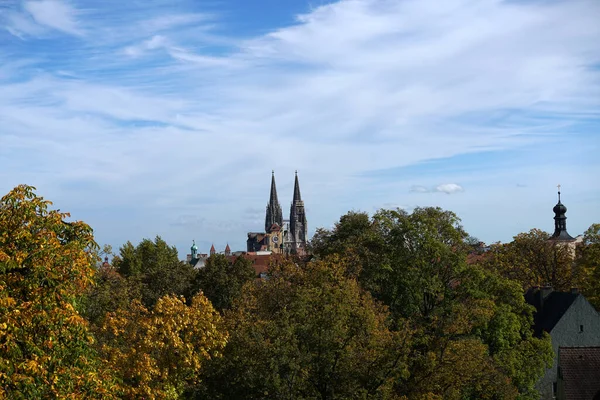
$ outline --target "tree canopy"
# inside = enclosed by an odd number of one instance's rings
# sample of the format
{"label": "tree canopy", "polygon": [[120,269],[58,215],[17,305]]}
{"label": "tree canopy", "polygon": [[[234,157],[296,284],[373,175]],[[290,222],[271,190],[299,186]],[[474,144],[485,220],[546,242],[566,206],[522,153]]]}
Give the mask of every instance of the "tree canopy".
{"label": "tree canopy", "polygon": [[86,322],[78,312],[78,300],[93,280],[94,251],[96,247],[90,227],[81,221],[67,222],[69,214],[49,209],[51,203],[36,195],[33,187],[22,185],[15,188],[0,200],[0,397],[21,399],[40,398],[112,398],[115,394],[114,379],[99,361],[93,348],[94,340]]}
{"label": "tree canopy", "polygon": [[352,279],[344,276],[345,268],[336,258],[301,266],[288,260],[273,266],[266,280],[258,284],[251,282],[245,286],[241,298],[235,301],[232,310],[224,312],[231,337],[223,353],[223,357],[210,362],[204,372],[199,398],[232,399],[282,398],[311,399],[388,398],[393,381],[408,374],[406,367],[411,331],[407,328],[393,330],[389,328],[386,307],[378,303]]}
{"label": "tree canopy", "polygon": [[190,264],[178,260],[178,251],[174,246],[170,246],[158,236],[153,240],[143,239],[136,247],[129,241],[119,249],[120,256],[113,261],[114,266],[119,273],[131,281],[139,283],[142,303],[147,307],[152,307],[160,297],[172,294],[191,297],[192,285],[196,273]]}
{"label": "tree canopy", "polygon": [[[48,209],[51,203],[34,194],[34,188],[22,185],[0,199],[0,398],[39,398],[258,399],[267,398],[320,399],[536,399],[535,383],[554,356],[548,334],[540,338],[532,336],[533,308],[525,303],[523,288],[549,282],[560,290],[577,284],[596,306],[600,295],[600,223],[589,227],[575,255],[572,248],[551,242],[545,232],[535,230],[515,236],[514,241],[473,257],[478,240],[467,235],[455,213],[431,207],[402,210],[381,210],[372,215],[355,211],[342,216],[331,230],[319,229],[310,244],[313,261],[292,257],[275,257],[264,279],[257,280],[250,260],[213,254],[198,271],[178,259],[177,250],[160,238],[122,245],[112,265],[98,263],[100,252],[89,226],[80,221],[68,221],[68,214]],[[113,254],[107,246],[102,252]]]}
{"label": "tree canopy", "polygon": [[312,248],[318,256],[325,257],[338,254],[347,260],[347,275],[356,277],[363,287],[389,307],[393,321],[408,322],[414,329],[409,369],[411,373],[405,381],[399,381],[396,386],[396,393],[416,398],[420,396],[441,396],[445,398],[482,398],[493,394],[496,398],[535,397],[534,384],[552,355],[549,339],[531,337],[532,309],[525,303],[520,285],[491,270],[467,263],[467,256],[471,246],[457,216],[451,212],[436,208],[417,208],[411,213],[401,210],[381,210],[370,218],[366,214],[353,212],[343,216],[331,231],[319,230]]}
{"label": "tree canopy", "polygon": [[549,240],[551,235],[538,229],[533,229],[526,233],[521,233],[514,237],[513,241],[505,244],[499,244],[493,245],[490,251],[481,259],[480,263],[506,277],[521,283],[523,290],[535,286],[551,285],[554,289],[568,291],[572,287],[576,287],[580,279],[573,267],[574,255],[571,247],[563,243]]}
{"label": "tree canopy", "polygon": [[207,259],[203,268],[198,271],[195,282],[194,290],[201,290],[204,294],[211,302],[216,309],[221,311],[230,308],[234,300],[241,295],[242,288],[246,283],[255,279],[256,273],[250,261],[242,256],[238,257],[232,262],[225,256],[221,254],[214,254]]}
{"label": "tree canopy", "polygon": [[163,399],[178,399],[186,388],[198,382],[200,371],[205,361],[217,356],[226,343],[227,337],[219,315],[203,295],[199,294],[192,298],[190,306],[186,305],[185,299],[170,295],[159,298],[152,310],[146,309],[137,299],[132,306],[109,313],[103,322],[98,334],[101,355],[106,365],[111,367],[121,379],[121,390],[126,398]]}

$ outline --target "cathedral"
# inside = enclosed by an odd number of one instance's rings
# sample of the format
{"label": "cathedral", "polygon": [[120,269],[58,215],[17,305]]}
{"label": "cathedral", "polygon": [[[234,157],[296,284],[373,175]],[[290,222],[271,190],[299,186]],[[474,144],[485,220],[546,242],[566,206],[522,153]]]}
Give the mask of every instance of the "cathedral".
{"label": "cathedral", "polygon": [[296,171],[293,197],[290,209],[289,220],[284,220],[281,206],[278,199],[274,174],[273,171],[272,176],[269,201],[266,207],[265,226],[265,232],[249,232],[247,242],[247,252],[267,251],[277,254],[295,254],[302,255],[306,254],[307,230],[307,223],[304,205],[301,196],[297,172]]}

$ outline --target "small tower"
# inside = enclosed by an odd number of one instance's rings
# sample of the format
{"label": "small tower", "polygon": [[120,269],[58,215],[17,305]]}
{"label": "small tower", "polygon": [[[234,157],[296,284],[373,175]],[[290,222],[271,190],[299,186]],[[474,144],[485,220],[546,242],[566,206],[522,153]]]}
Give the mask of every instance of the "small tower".
{"label": "small tower", "polygon": [[198,248],[196,244],[195,245],[195,240],[193,240],[193,244],[191,247],[191,258],[192,260],[196,260],[198,258],[197,256],[198,252]]}
{"label": "small tower", "polygon": [[553,234],[550,239],[556,241],[574,241],[575,239],[568,234],[566,226],[566,215],[567,210],[566,206],[561,203],[561,198],[560,185],[558,185],[558,203],[554,206],[553,211],[555,214],[554,221],[555,229]]}
{"label": "small tower", "polygon": [[216,250],[215,249],[214,244],[212,244],[210,250],[210,254],[211,256],[216,254]]}
{"label": "small tower", "polygon": [[296,170],[295,176],[295,181],[293,199],[290,211],[290,229],[289,233],[290,237],[290,252],[298,254],[305,254],[307,235],[307,223],[304,205],[301,196],[297,172]]}
{"label": "small tower", "polygon": [[265,227],[265,232],[269,233],[272,226],[276,223],[280,228],[283,224],[282,217],[282,210],[278,199],[275,181],[274,175],[274,171],[272,171],[272,177],[270,193],[269,201],[266,208]]}
{"label": "small tower", "polygon": [[227,244],[225,250],[224,254],[226,255],[224,256],[231,256],[231,250],[229,244]]}

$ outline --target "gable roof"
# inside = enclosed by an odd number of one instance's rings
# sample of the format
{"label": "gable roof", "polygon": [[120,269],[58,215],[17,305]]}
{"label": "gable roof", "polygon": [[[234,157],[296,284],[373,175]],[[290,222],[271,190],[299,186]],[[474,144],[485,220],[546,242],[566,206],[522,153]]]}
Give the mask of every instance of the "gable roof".
{"label": "gable roof", "polygon": [[559,347],[559,376],[563,383],[565,398],[572,400],[591,400],[600,399],[600,347]]}
{"label": "gable roof", "polygon": [[571,292],[552,292],[544,298],[540,306],[540,298],[542,295],[538,289],[530,289],[525,296],[526,302],[536,307],[537,311],[534,316],[534,334],[539,337],[543,331],[550,333],[580,294]]}

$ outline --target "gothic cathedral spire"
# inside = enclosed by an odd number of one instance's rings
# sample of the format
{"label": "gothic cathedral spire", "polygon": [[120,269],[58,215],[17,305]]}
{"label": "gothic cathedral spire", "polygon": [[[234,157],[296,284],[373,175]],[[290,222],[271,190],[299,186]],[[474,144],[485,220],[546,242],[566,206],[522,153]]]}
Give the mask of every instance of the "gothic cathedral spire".
{"label": "gothic cathedral spire", "polygon": [[265,228],[265,232],[269,233],[273,224],[277,224],[280,228],[283,224],[283,216],[281,207],[278,199],[275,180],[274,175],[274,171],[272,171],[272,176],[270,196],[266,209]]}
{"label": "gothic cathedral spire", "polygon": [[291,250],[298,254],[305,254],[307,235],[307,223],[304,204],[301,198],[298,176],[296,170],[295,178],[294,193],[290,211],[290,234]]}

